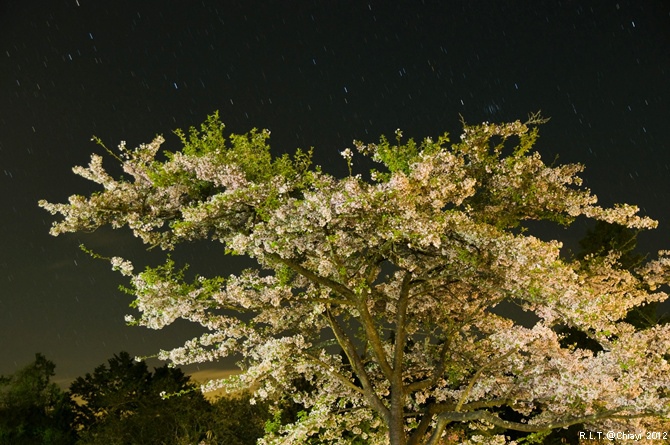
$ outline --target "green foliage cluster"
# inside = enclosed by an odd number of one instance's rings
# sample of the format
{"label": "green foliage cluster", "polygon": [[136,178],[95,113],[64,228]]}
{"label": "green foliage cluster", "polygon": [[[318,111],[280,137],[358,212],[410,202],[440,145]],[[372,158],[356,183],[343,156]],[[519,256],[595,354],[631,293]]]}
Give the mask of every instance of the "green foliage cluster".
{"label": "green foliage cluster", "polygon": [[388,172],[372,171],[376,179],[380,181],[388,181],[394,172],[401,172],[405,174],[409,174],[411,165],[419,160],[421,156],[429,156],[435,154],[448,145],[450,141],[448,133],[444,133],[435,141],[429,138],[424,139],[421,143],[418,143],[412,138],[403,143],[403,133],[398,129],[395,133],[395,145],[388,138],[382,135],[378,144],[370,144],[366,146],[361,142],[357,141],[355,143],[360,152],[371,155],[373,160],[384,165]]}
{"label": "green foliage cluster", "polygon": [[94,371],[76,379],[65,392],[49,379],[54,375],[55,364],[37,353],[35,361],[10,376],[0,376],[0,445],[112,445],[116,444],[183,445],[201,443],[205,444],[252,445],[263,435],[266,422],[271,416],[267,406],[262,404],[250,405],[248,395],[222,397],[212,401],[207,400],[185,374],[179,369],[166,366],[149,371],[144,361],[135,361],[127,352],[122,352],[99,366]]}
{"label": "green foliage cluster", "polygon": [[[280,175],[289,179],[294,179],[307,170],[311,163],[311,152],[304,152],[298,149],[294,155],[293,159],[287,154],[274,159],[268,148],[267,140],[270,136],[270,132],[266,130],[259,130],[255,128],[243,135],[231,134],[228,142],[223,133],[225,126],[220,120],[218,111],[206,118],[199,130],[194,127],[189,128],[188,135],[182,130],[178,129],[173,132],[182,140],[183,148],[179,151],[185,155],[201,157],[213,154],[220,165],[229,165],[233,164],[239,166],[245,174],[247,180],[251,182],[266,182],[276,175]],[[168,158],[172,158],[175,154],[167,152]]]}

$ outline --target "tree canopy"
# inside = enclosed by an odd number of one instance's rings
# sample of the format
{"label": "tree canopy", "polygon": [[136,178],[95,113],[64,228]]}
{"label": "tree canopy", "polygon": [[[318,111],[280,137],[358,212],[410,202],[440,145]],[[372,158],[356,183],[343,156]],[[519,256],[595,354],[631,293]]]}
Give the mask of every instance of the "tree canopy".
{"label": "tree canopy", "polygon": [[[88,166],[73,171],[103,187],[89,196],[74,195],[64,204],[40,202],[40,206],[63,217],[50,229],[52,234],[127,227],[148,246],[168,250],[197,239],[220,242],[226,254],[254,257],[259,267],[236,274],[189,279],[174,259],[138,272],[130,260],[112,255],[111,267],[128,277],[138,315],[126,316],[129,323],[160,329],[180,318],[201,324],[208,332],[173,350],[160,352],[159,357],[178,365],[241,355],[241,375],[205,386],[249,387],[258,399],[276,400],[287,394],[305,409],[290,423],[269,429],[261,444],[358,443],[402,445],[437,444],[451,427],[463,424],[463,443],[506,443],[511,430],[537,434],[581,423],[587,428],[635,431],[667,425],[670,408],[670,325],[637,328],[624,320],[631,309],[668,298],[660,288],[670,279],[668,251],[629,270],[618,265],[623,251],[569,260],[561,256],[561,241],[534,235],[530,223],[538,220],[567,226],[580,216],[640,230],[656,228],[656,222],[626,203],[605,209],[581,182],[579,164],[547,165],[533,148],[542,119],[534,115],[526,122],[465,124],[461,138],[452,144],[446,134],[418,142],[401,135],[372,144],[353,142],[357,153],[382,165],[365,176],[353,174],[354,150],[343,150],[350,174],[340,178],[311,166],[310,154],[299,150],[292,156],[272,157],[267,129],[227,137],[216,113],[198,129],[178,133],[184,146],[177,151],[160,151],[163,136],[131,150],[122,143],[118,152],[107,150],[121,165],[124,175],[115,179],[103,166],[103,157],[94,153]],[[496,307],[510,302],[535,315],[537,322],[528,327]],[[565,327],[581,333],[600,348],[586,349],[561,341]]]}
{"label": "tree canopy", "polygon": [[[35,361],[10,376],[0,376],[0,445],[38,445],[151,444],[190,445],[197,444],[254,445],[263,434],[270,417],[266,403],[249,404],[249,393],[225,395],[209,401],[180,369],[164,366],[151,372],[144,361],[138,361],[125,352],[121,352],[90,373],[76,379],[66,393],[50,380],[56,366],[38,352]],[[284,409],[297,409],[285,402]]]}
{"label": "tree canopy", "polygon": [[[213,444],[250,445],[261,435],[264,419],[258,420],[262,410],[240,410],[240,400],[224,398],[212,405],[200,392],[195,390],[196,386],[180,369],[164,366],[151,372],[144,361],[137,361],[126,352],[121,352],[90,373],[76,379],[70,386],[70,395],[79,402],[74,405],[76,428],[80,444],[127,444],[131,443],[152,444],[196,444],[205,440]],[[225,419],[237,419],[239,424],[233,425]],[[245,421],[241,422],[241,415],[245,415]]]}
{"label": "tree canopy", "polygon": [[[80,443],[94,444],[133,443],[153,444],[180,443],[187,444],[196,443],[205,436],[208,429],[208,403],[200,393],[188,392],[195,386],[181,370],[164,366],[150,373],[144,361],[138,362],[125,351],[108,360],[108,365],[100,365],[93,372],[77,378],[70,386],[70,394],[81,403],[75,404],[76,422],[79,428]],[[160,394],[185,392],[181,397],[163,400]]]}
{"label": "tree canopy", "polygon": [[75,434],[70,427],[73,417],[69,396],[50,380],[54,376],[55,364],[41,354],[36,354],[34,361],[10,376],[0,376],[0,445],[29,444],[42,445],[68,445],[74,442]]}

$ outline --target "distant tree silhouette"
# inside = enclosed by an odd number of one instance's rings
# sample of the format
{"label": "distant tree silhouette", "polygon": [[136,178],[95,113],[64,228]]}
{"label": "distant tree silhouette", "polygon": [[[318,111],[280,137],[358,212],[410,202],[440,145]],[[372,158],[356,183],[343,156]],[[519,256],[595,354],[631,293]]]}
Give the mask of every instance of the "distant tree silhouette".
{"label": "distant tree silhouette", "polygon": [[237,445],[255,445],[259,439],[265,435],[265,426],[269,418],[268,403],[260,402],[250,405],[250,397],[248,393],[227,397],[222,397],[213,402],[212,419],[209,437],[206,444]]}
{"label": "distant tree silhouette", "polygon": [[213,404],[208,401],[185,374],[178,368],[163,366],[150,373],[144,361],[137,361],[126,352],[121,352],[90,373],[76,379],[70,386],[71,397],[80,401],[74,409],[80,437],[79,444],[176,444],[193,444],[198,443],[236,445],[253,445],[263,434],[263,425],[268,415],[265,406],[249,406],[248,397],[221,398]]}
{"label": "distant tree silhouette", "polygon": [[72,415],[69,397],[54,383],[49,380],[54,376],[55,364],[46,359],[44,355],[37,353],[34,361],[10,376],[0,376],[0,444],[5,445],[38,445],[65,445],[74,443],[76,437],[71,427]]}
{"label": "distant tree silhouette", "polygon": [[[99,365],[93,373],[76,379],[69,387],[72,397],[82,401],[75,409],[77,423],[80,429],[80,443],[95,444],[162,444],[197,443],[207,436],[207,417],[201,414],[209,412],[210,405],[180,369],[164,366],[151,373],[143,361],[137,362],[125,351],[108,360],[108,365]],[[160,394],[171,394],[185,391],[182,396],[163,399]]]}

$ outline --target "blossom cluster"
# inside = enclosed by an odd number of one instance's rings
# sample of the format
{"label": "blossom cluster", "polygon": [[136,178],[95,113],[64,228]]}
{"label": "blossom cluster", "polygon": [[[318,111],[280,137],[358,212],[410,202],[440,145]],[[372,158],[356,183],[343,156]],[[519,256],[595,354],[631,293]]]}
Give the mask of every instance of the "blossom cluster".
{"label": "blossom cluster", "polygon": [[[396,145],[383,138],[377,145],[354,142],[357,152],[383,165],[367,182],[361,176],[335,177],[309,165],[306,156],[271,158],[265,131],[223,138],[223,126],[211,118],[201,131],[192,130],[182,150],[157,159],[162,137],[131,151],[122,145],[122,169],[129,177],[116,179],[104,169],[102,157],[93,154],[88,167],[75,167],[74,172],[103,186],[89,197],[73,195],[66,204],[39,203],[46,211],[63,216],[51,229],[52,234],[128,226],[145,244],[171,250],[180,243],[196,240],[220,241],[228,253],[255,258],[259,267],[236,275],[187,278],[172,261],[137,273],[130,261],[113,256],[111,268],[128,277],[139,316],[129,315],[127,321],[159,330],[181,318],[204,326],[206,333],[158,356],[175,364],[198,363],[238,355],[242,374],[204,387],[254,390],[256,398],[278,400],[288,396],[305,407],[305,416],[268,434],[263,444],[352,443],[386,444],[400,433],[412,444],[426,444],[431,436],[450,435],[449,426],[461,422],[471,426],[465,443],[505,443],[505,436],[490,432],[492,427],[542,431],[549,426],[575,423],[624,429],[663,424],[670,413],[670,324],[637,329],[623,320],[632,309],[668,298],[660,288],[670,280],[670,261],[667,252],[632,271],[620,266],[616,252],[579,261],[562,258],[560,240],[544,240],[529,231],[528,221],[546,221],[567,225],[580,216],[638,229],[655,228],[656,222],[639,214],[636,206],[598,207],[596,196],[582,186],[579,164],[548,166],[532,148],[537,132],[534,122],[467,126],[458,142],[450,145],[448,137],[402,142],[402,132],[396,131]],[[530,327],[497,308],[510,303],[530,313],[535,321]],[[581,333],[590,344],[567,343],[566,328]],[[510,408],[524,418],[517,425],[504,417]],[[350,168],[354,153],[348,148],[341,153]],[[297,388],[297,381],[309,382],[309,390]],[[503,147],[516,143],[510,155]]]}

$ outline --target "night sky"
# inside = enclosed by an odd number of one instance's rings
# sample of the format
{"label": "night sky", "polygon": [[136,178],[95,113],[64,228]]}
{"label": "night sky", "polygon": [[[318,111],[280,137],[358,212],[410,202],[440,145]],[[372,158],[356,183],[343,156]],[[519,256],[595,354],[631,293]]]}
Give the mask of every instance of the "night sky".
{"label": "night sky", "polygon": [[[94,185],[70,172],[73,165],[86,165],[91,152],[105,153],[89,140],[96,134],[111,148],[124,139],[130,148],[164,133],[169,150],[180,146],[171,130],[197,125],[216,109],[230,132],[245,132],[254,127],[271,129],[273,149],[277,154],[314,146],[315,162],[331,172],[343,174],[345,165],[338,153],[356,139],[372,142],[400,127],[406,136],[436,136],[447,130],[458,138],[460,114],[468,122],[522,120],[538,109],[552,120],[542,128],[538,147],[546,161],[586,163],[585,182],[606,206],[616,201],[638,204],[645,214],[661,221],[659,229],[640,238],[643,252],[670,248],[670,4],[666,1],[476,1],[325,1],[49,0],[0,0],[0,374],[13,373],[41,352],[56,363],[57,377],[61,383],[91,370],[121,350],[142,356],[179,345],[200,331],[182,323],[158,332],[124,325],[131,297],[116,290],[123,279],[104,262],[90,258],[76,247],[82,242],[101,254],[125,256],[155,264],[161,255],[148,252],[124,230],[52,237],[47,234],[53,217],[36,206],[39,199],[63,203],[71,193],[90,194]],[[192,270],[205,274],[230,274],[241,267],[242,259],[224,259],[220,245],[203,243],[178,249],[177,258],[194,263]],[[561,233],[573,242],[586,225],[579,222],[574,230]]]}

